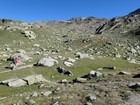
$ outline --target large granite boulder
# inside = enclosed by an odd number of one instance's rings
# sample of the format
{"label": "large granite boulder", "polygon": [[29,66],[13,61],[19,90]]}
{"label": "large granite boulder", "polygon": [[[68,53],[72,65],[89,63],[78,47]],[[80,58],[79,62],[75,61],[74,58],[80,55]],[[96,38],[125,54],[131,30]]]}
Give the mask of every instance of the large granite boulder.
{"label": "large granite boulder", "polygon": [[38,61],[36,65],[39,66],[46,66],[51,67],[52,66],[56,63],[58,63],[58,61],[50,57],[45,57],[47,58],[43,58]]}

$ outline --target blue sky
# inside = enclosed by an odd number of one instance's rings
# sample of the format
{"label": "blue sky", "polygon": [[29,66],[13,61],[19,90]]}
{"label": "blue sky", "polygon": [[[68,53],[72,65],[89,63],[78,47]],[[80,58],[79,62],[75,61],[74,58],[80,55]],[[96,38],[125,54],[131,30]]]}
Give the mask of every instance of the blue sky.
{"label": "blue sky", "polygon": [[0,18],[14,19],[17,20],[28,21],[28,22],[44,20],[67,20],[73,17],[85,17],[92,16],[100,18],[114,18],[112,17],[127,15],[128,13],[140,8],[140,0],[1,0],[0,3]]}

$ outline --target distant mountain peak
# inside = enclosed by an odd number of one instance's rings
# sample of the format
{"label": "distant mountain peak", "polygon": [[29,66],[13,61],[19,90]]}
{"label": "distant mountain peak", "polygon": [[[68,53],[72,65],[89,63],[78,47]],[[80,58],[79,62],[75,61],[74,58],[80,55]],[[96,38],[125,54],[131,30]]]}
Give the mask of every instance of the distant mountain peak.
{"label": "distant mountain peak", "polygon": [[133,14],[140,14],[140,8],[130,13],[130,15]]}

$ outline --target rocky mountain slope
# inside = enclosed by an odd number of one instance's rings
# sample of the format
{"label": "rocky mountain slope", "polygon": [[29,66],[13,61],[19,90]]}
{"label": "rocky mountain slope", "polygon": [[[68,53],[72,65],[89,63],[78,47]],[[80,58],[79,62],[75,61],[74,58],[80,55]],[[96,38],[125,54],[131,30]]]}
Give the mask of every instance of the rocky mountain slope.
{"label": "rocky mountain slope", "polygon": [[138,9],[134,11],[125,16],[120,17],[116,17],[112,19],[98,28],[97,28],[95,33],[97,34],[101,34],[101,33],[106,31],[112,33],[110,32],[114,33],[114,31],[118,33],[116,34],[127,34],[131,32],[134,32],[135,35],[138,35],[139,34],[139,30],[140,26],[139,28],[140,20],[140,9]]}
{"label": "rocky mountain slope", "polygon": [[65,21],[48,21],[46,22],[42,21],[30,23],[19,21],[7,19],[1,19],[0,22],[0,88],[0,104],[5,105],[139,105],[140,89],[140,41],[140,9],[138,9],[125,16],[120,17],[116,17],[112,19],[99,19],[94,17],[80,18],[82,17],[75,18]]}

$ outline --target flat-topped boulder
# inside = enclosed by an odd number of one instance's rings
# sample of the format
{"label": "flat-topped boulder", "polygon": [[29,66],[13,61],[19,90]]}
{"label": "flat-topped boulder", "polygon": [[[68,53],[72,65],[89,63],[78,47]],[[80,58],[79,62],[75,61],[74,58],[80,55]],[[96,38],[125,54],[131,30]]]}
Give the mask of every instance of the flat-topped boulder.
{"label": "flat-topped boulder", "polygon": [[28,85],[31,85],[37,83],[46,82],[46,79],[40,74],[36,74],[34,75],[28,76],[22,79],[26,81]]}
{"label": "flat-topped boulder", "polygon": [[40,74],[34,74],[36,75],[31,75],[24,78],[23,79],[17,78],[8,79],[0,82],[0,84],[6,85],[10,87],[19,87],[27,85],[31,85],[36,83],[49,82]]}
{"label": "flat-topped boulder", "polygon": [[27,85],[27,82],[21,79],[17,78],[13,78],[11,79],[6,80],[2,81],[1,80],[1,84],[8,85],[10,87],[19,87]]}

